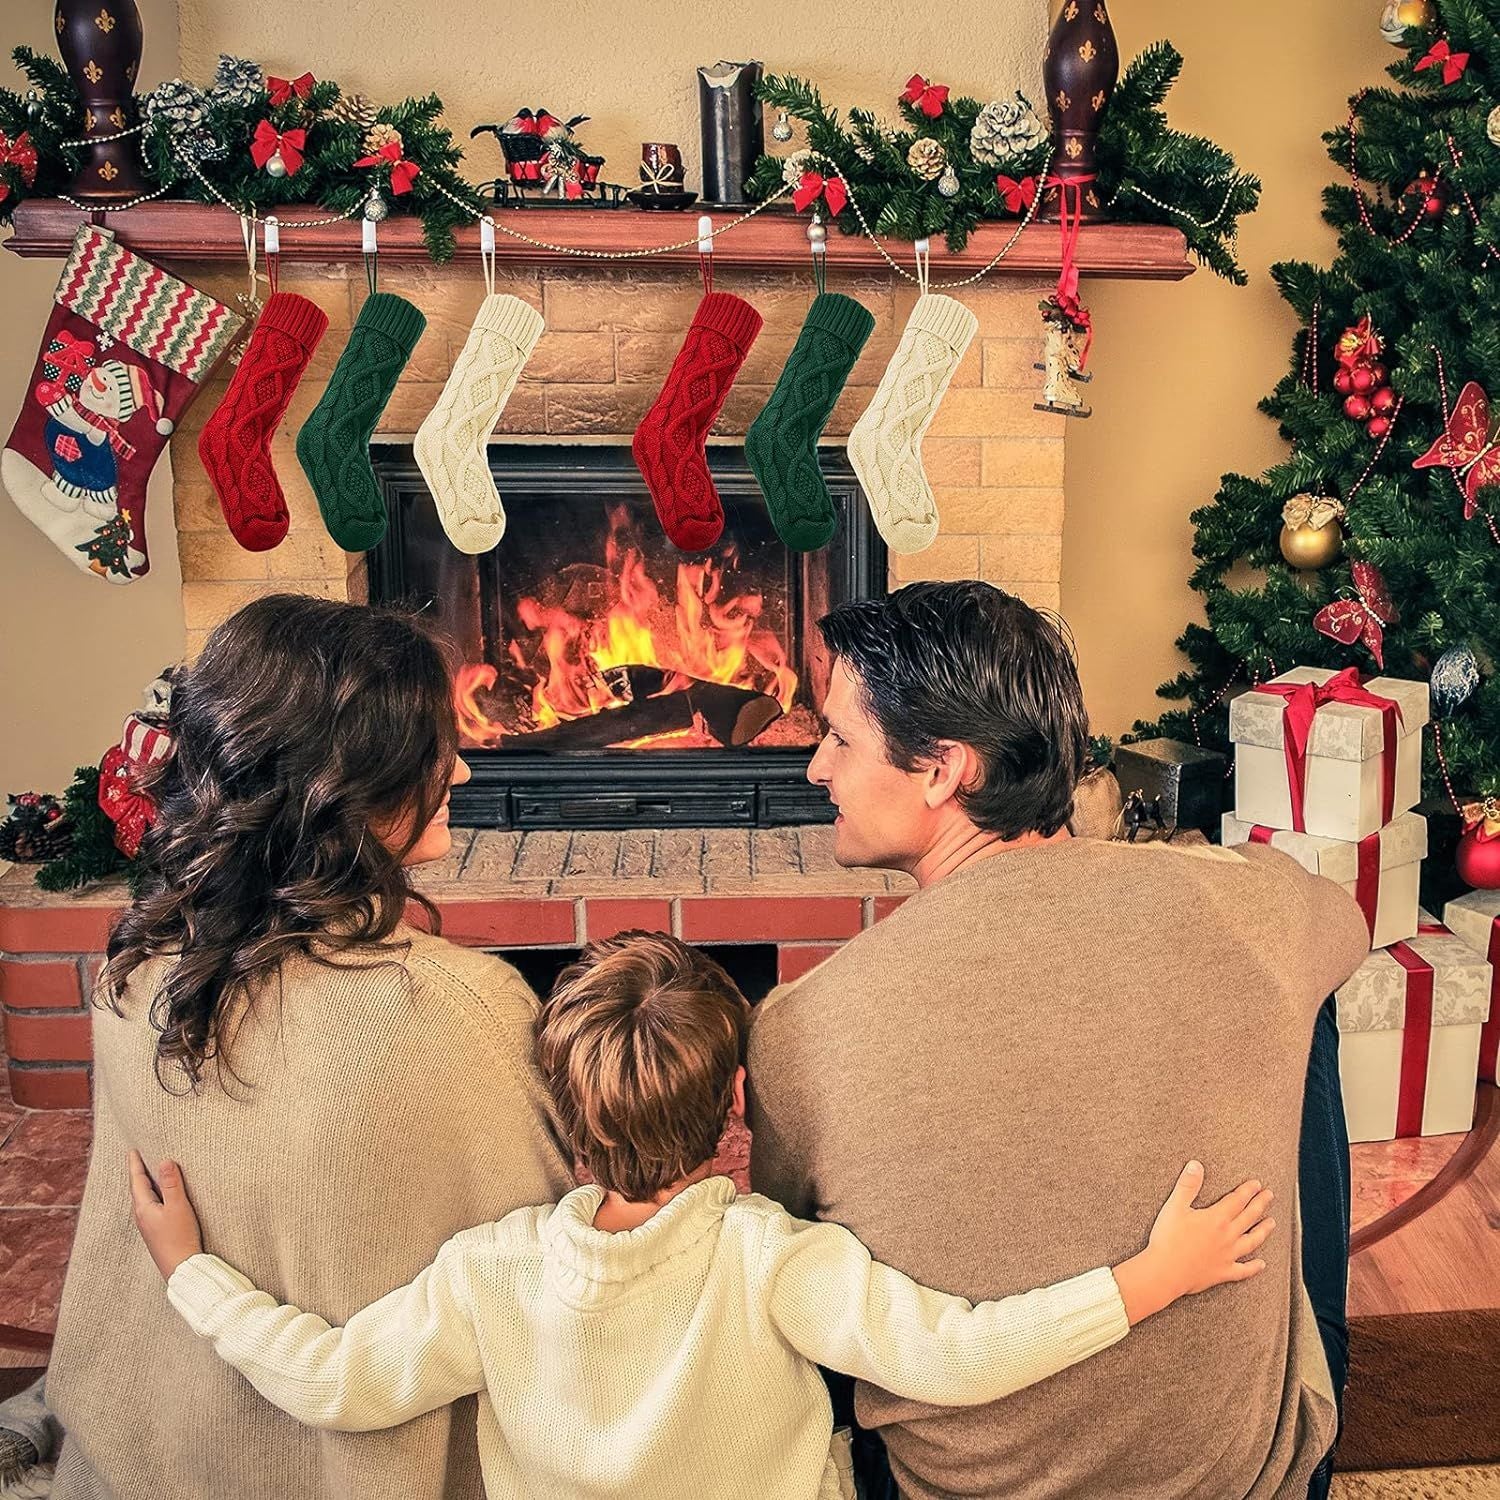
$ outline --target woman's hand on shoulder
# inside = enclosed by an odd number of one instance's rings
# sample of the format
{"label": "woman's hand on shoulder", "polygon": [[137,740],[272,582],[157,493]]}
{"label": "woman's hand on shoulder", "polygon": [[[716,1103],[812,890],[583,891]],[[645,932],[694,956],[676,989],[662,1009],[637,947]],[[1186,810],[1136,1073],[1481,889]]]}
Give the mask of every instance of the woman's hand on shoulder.
{"label": "woman's hand on shoulder", "polygon": [[130,1185],[134,1221],[159,1271],[168,1280],[181,1263],[202,1251],[202,1238],[198,1219],[187,1194],[180,1167],[172,1160],[160,1162],[154,1182],[139,1151],[131,1150],[129,1154]]}

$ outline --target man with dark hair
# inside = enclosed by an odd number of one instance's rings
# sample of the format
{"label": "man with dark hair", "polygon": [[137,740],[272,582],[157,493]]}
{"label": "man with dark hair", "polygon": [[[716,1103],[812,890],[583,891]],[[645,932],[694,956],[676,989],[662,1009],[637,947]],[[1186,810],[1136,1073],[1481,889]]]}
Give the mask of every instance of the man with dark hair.
{"label": "man with dark hair", "polygon": [[1368,951],[1368,932],[1352,899],[1267,846],[1232,850],[1072,839],[1068,825],[1087,750],[1087,719],[1070,643],[1061,624],[987,584],[919,584],[835,611],[820,624],[834,661],[825,706],[828,732],[808,771],[835,802],[838,862],[908,871],[920,888],[900,909],[758,1009],[750,1050],[754,1186],[799,1214],[844,1223],[881,1259],[934,1286],[972,1299],[1000,1296],[1133,1249],[1142,1215],[1183,1159],[1203,1160],[1210,1194],[1253,1174],[1277,1189],[1287,1230],[1256,1283],[1167,1314],[1146,1335],[989,1410],[938,1410],[859,1386],[858,1418],[884,1437],[896,1481],[907,1500],[973,1496],[1235,1500],[1301,1496],[1334,1437],[1334,1395],[1301,1276],[1296,1197],[1301,1106],[1315,1014]]}

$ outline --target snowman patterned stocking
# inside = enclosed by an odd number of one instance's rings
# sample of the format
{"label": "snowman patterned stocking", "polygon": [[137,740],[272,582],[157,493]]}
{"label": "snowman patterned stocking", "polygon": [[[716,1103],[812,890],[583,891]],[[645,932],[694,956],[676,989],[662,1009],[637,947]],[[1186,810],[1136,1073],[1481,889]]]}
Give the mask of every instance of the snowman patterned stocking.
{"label": "snowman patterned stocking", "polygon": [[118,245],[110,231],[82,224],[54,295],[54,305],[21,414],[0,457],[0,483],[15,504],[74,565],[115,584],[126,584],[148,572],[144,514],[147,479],[177,421],[238,334],[241,320],[222,304]]}

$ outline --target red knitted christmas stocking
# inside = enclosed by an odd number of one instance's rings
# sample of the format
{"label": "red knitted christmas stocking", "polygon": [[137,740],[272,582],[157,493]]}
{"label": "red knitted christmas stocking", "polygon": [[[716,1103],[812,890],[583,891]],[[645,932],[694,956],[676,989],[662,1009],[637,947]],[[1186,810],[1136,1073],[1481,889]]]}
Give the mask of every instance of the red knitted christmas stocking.
{"label": "red knitted christmas stocking", "polygon": [[282,489],[271,460],[270,444],[302,376],[328,325],[328,317],[315,303],[297,294],[277,291],[267,301],[226,394],[200,433],[199,454],[235,539],[248,551],[263,551],[276,547],[287,534],[289,518]]}
{"label": "red knitted christmas stocking", "polygon": [[631,446],[665,531],[674,545],[686,552],[702,551],[713,545],[722,533],[725,515],[708,467],[705,440],[762,325],[762,317],[751,305],[733,294],[709,291],[701,301],[661,393],[636,430]]}

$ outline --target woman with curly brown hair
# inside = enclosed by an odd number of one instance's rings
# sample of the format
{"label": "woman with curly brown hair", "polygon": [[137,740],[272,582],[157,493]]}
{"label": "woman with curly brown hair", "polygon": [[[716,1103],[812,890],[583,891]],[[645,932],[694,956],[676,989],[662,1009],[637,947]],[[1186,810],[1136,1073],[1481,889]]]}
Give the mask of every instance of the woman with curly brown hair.
{"label": "woman with curly brown hair", "polygon": [[336,1322],[413,1277],[457,1229],[562,1195],[573,1185],[530,1054],[535,1000],[519,974],[495,957],[452,946],[405,921],[409,903],[437,913],[409,884],[408,868],[448,852],[448,790],[470,774],[457,755],[450,668],[439,640],[406,614],[287,595],[253,602],[218,628],[172,698],[173,753],[155,776],[159,816],[143,848],[146,883],[113,932],[95,1011],[96,1139],[46,1392],[67,1432],[53,1493],[57,1500],[223,1497],[227,1500],[481,1500],[472,1401],[433,1412],[390,1432],[355,1437],[305,1429],[263,1401],[175,1317],[122,1204],[128,1149],[176,1158],[204,1184],[196,1205],[220,1246],[264,1285]]}

